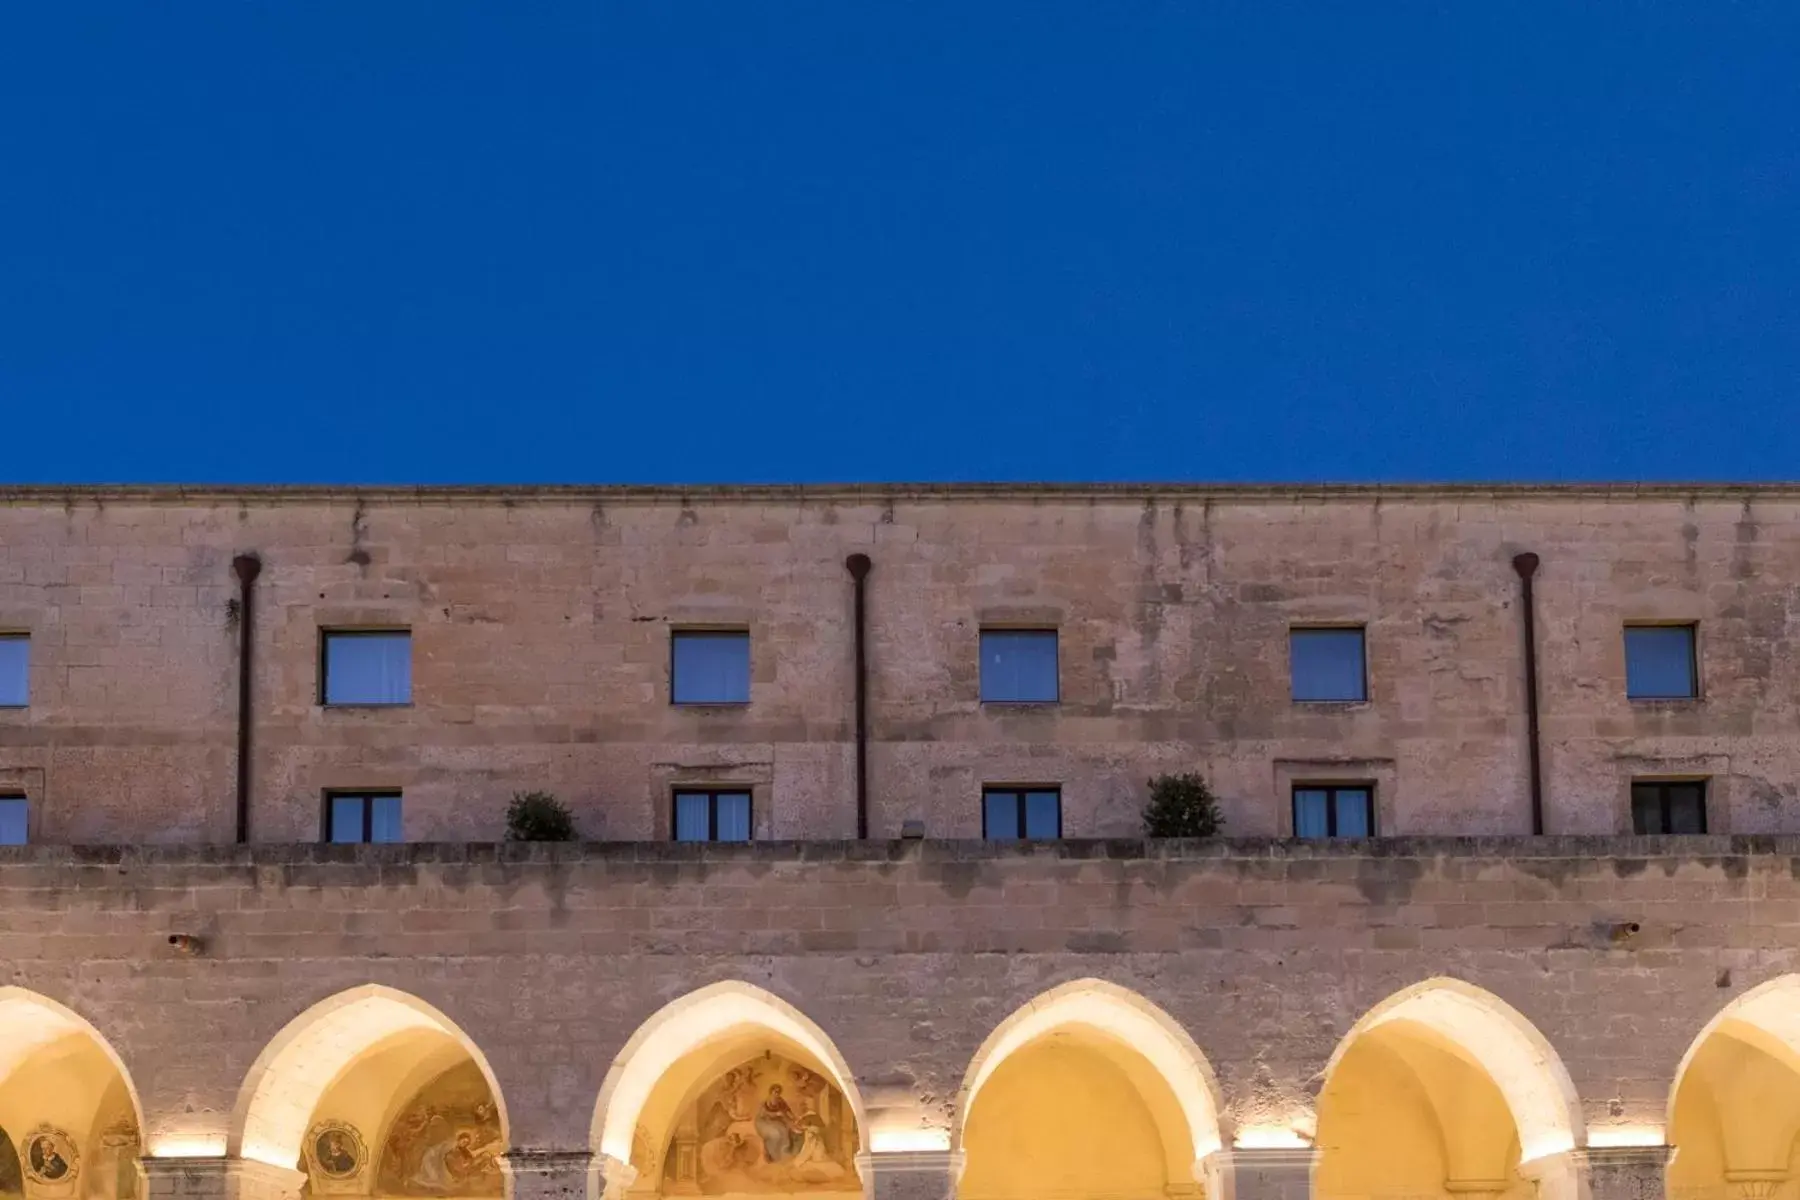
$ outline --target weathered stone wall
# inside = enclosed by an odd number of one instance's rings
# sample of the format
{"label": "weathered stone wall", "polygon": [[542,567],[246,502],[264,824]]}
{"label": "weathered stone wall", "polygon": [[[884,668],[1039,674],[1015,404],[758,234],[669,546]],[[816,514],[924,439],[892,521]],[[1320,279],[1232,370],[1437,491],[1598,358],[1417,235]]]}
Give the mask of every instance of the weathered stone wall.
{"label": "weathered stone wall", "polygon": [[[1649,773],[1710,776],[1714,832],[1800,831],[1800,672],[1792,489],[867,489],[197,492],[16,490],[0,494],[0,627],[32,633],[32,706],[0,713],[0,787],[30,794],[38,841],[223,841],[232,837],[236,663],[232,555],[259,553],[253,839],[316,839],[325,789],[403,787],[408,837],[419,840],[495,837],[512,791],[546,787],[572,803],[587,837],[667,837],[671,788],[679,783],[752,785],[762,838],[852,834],[850,552],[870,554],[873,831],[884,836],[919,817],[934,837],[979,835],[982,782],[1061,783],[1070,835],[1132,833],[1148,774],[1197,766],[1215,781],[1236,834],[1284,833],[1293,779],[1375,780],[1382,833],[1528,832],[1522,649],[1515,552],[1542,555],[1538,587],[1549,831],[1628,830],[1628,779]],[[414,705],[391,711],[324,710],[317,703],[320,626],[406,624],[414,631]],[[751,629],[754,700],[744,709],[680,710],[667,702],[670,627],[723,621]],[[977,633],[983,622],[1055,624],[1061,631],[1062,703],[1045,709],[983,707],[978,700]],[[1364,706],[1296,705],[1289,700],[1286,629],[1308,621],[1367,622],[1372,696]],[[1623,621],[1700,621],[1703,700],[1631,705],[1623,696]]]}
{"label": "weathered stone wall", "polygon": [[[1661,1125],[1678,1063],[1707,1022],[1746,989],[1800,967],[1800,838],[1414,840],[1367,844],[1073,842],[1028,848],[959,843],[784,843],[708,848],[665,844],[0,850],[0,984],[30,988],[84,1015],[119,1053],[144,1108],[146,1140],[226,1134],[245,1077],[270,1039],[310,1006],[346,989],[375,982],[418,996],[454,1021],[486,1057],[502,1090],[515,1147],[584,1151],[603,1076],[634,1031],[663,1005],[712,981],[745,980],[781,997],[823,1028],[868,1096],[895,1096],[945,1120],[976,1049],[1010,1013],[1051,987],[1082,978],[1105,979],[1161,1007],[1192,1036],[1218,1075],[1227,1131],[1308,1112],[1335,1047],[1361,1016],[1396,991],[1442,975],[1488,990],[1532,1022],[1567,1067],[1589,1126]],[[171,932],[203,938],[201,954],[184,958],[166,943]]]}

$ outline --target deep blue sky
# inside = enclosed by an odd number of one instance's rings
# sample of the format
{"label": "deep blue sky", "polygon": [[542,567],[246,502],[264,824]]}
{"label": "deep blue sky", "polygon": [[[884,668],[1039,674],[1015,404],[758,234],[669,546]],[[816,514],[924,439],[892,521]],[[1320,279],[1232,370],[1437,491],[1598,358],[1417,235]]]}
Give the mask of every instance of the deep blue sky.
{"label": "deep blue sky", "polygon": [[1357,4],[768,0],[556,4],[286,0],[72,3],[9,4],[0,38],[0,480],[424,482],[1039,479],[1703,479],[1800,477],[1800,18],[1790,4]]}

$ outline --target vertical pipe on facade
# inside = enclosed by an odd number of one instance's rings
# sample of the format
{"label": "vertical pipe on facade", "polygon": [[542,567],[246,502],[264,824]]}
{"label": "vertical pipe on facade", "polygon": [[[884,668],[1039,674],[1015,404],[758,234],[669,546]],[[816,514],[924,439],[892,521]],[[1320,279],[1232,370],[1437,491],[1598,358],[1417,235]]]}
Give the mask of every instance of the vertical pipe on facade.
{"label": "vertical pipe on facade", "polygon": [[1540,721],[1533,579],[1540,564],[1539,556],[1526,551],[1515,556],[1512,561],[1521,583],[1524,646],[1530,797],[1532,834],[1539,835],[1545,833],[1540,746]]}
{"label": "vertical pipe on facade", "polygon": [[858,840],[869,837],[868,802],[867,731],[866,580],[872,568],[872,560],[866,555],[858,553],[847,557],[845,564],[853,580],[854,589],[853,606],[855,673],[855,758],[857,833]]}
{"label": "vertical pipe on facade", "polygon": [[240,845],[248,842],[251,780],[251,751],[253,620],[253,585],[260,573],[262,562],[253,553],[235,557],[232,566],[240,585],[239,608],[239,659],[236,776],[236,840]]}

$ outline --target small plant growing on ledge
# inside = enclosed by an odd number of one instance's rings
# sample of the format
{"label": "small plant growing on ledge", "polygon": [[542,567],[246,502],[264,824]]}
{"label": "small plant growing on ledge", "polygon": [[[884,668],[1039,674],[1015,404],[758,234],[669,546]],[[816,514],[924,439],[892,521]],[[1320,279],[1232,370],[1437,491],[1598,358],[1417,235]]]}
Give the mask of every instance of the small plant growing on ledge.
{"label": "small plant growing on ledge", "polygon": [[1149,781],[1150,799],[1143,812],[1144,833],[1147,838],[1198,838],[1215,836],[1222,829],[1224,821],[1218,800],[1201,775],[1190,772],[1157,776]]}
{"label": "small plant growing on ledge", "polygon": [[565,842],[577,840],[572,816],[566,806],[549,792],[516,792],[507,811],[507,841],[512,842]]}

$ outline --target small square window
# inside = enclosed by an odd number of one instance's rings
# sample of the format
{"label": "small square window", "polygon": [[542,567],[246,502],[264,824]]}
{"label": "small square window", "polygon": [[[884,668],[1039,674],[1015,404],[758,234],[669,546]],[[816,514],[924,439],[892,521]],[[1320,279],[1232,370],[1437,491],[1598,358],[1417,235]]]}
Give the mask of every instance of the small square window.
{"label": "small square window", "polygon": [[1310,839],[1333,838],[1365,838],[1373,835],[1372,787],[1368,785],[1327,785],[1305,784],[1293,788],[1294,837]]}
{"label": "small square window", "polygon": [[0,634],[0,707],[26,707],[29,702],[29,662],[30,638],[24,634]]}
{"label": "small square window", "polygon": [[411,655],[410,632],[402,630],[327,630],[322,633],[321,672],[321,702],[327,706],[403,706],[411,703]]}
{"label": "small square window", "polygon": [[750,791],[739,789],[722,789],[679,790],[674,795],[673,826],[674,840],[688,842],[747,842],[752,840],[752,808]]}
{"label": "small square window", "polygon": [[1706,783],[1703,779],[1682,781],[1634,781],[1631,788],[1633,831],[1639,835],[1674,834],[1704,834],[1706,830]]}
{"label": "small square window", "polygon": [[1033,788],[991,787],[983,790],[983,836],[989,840],[1055,839],[1062,837],[1061,798],[1059,789],[1048,787]]}
{"label": "small square window", "polygon": [[981,700],[985,703],[1056,703],[1059,699],[1058,661],[1058,634],[1056,630],[983,629],[980,634],[980,678]]}
{"label": "small square window", "polygon": [[0,845],[25,845],[28,841],[28,799],[21,795],[0,796]]}
{"label": "small square window", "polygon": [[1698,696],[1696,641],[1696,627],[1692,625],[1642,625],[1624,627],[1627,697],[1633,700],[1690,699]]}
{"label": "small square window", "polygon": [[1367,700],[1365,653],[1365,630],[1359,627],[1292,628],[1290,635],[1291,692],[1295,702],[1361,702]]}
{"label": "small square window", "polygon": [[400,793],[331,793],[326,797],[326,821],[325,840],[332,843],[396,843],[404,840],[402,829],[402,798]]}
{"label": "small square window", "polygon": [[747,704],[750,699],[750,655],[749,632],[740,630],[677,630],[672,632],[671,701],[678,705],[720,705]]}

